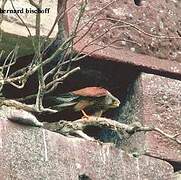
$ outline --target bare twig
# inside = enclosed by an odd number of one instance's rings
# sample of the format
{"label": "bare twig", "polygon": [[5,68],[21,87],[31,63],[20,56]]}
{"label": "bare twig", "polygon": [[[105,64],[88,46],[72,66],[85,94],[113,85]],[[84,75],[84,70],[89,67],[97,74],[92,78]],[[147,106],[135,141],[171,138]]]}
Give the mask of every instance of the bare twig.
{"label": "bare twig", "polygon": [[177,36],[179,37],[171,36],[173,37],[169,37],[165,35],[157,35],[146,32],[142,29],[133,24],[126,21],[121,20],[114,17],[111,17],[106,19],[109,20],[113,21],[117,23],[119,22],[123,24],[129,25],[129,27],[130,27],[141,33],[145,35],[153,38],[166,39],[181,39],[181,37]]}
{"label": "bare twig", "polygon": [[[59,78],[56,79],[47,84],[45,88],[45,94],[47,94],[51,92],[55,89],[56,89],[57,85],[67,78],[68,77],[74,73],[80,70],[80,67],[77,67],[69,71]],[[26,97],[20,98],[15,99],[18,101],[24,101],[29,100],[36,97],[38,95],[34,94]]]}
{"label": "bare twig", "polygon": [[27,105],[14,100],[0,100],[0,106],[4,106],[3,105],[10,107],[15,107],[15,108],[24,110],[30,112],[36,112],[36,111],[33,105]]}
{"label": "bare twig", "polygon": [[41,5],[40,4],[36,4],[33,0],[29,0],[30,4],[36,8],[36,9],[40,9]]}
{"label": "bare twig", "polygon": [[47,90],[52,86],[53,89],[54,87],[55,86],[57,82],[62,82],[63,81],[68,77],[74,73],[80,70],[80,67],[77,67],[69,71],[64,75],[59,78],[56,79],[47,84],[45,88]]}
{"label": "bare twig", "polygon": [[[17,44],[12,51],[9,52],[11,53],[9,53],[4,61],[2,68],[1,66],[0,69],[2,69],[9,68],[15,64],[16,63],[17,55],[19,47]],[[9,60],[10,58],[10,62]],[[3,54],[3,51],[2,52]]]}
{"label": "bare twig", "polygon": [[[36,113],[40,113],[39,109],[35,108],[37,107],[33,105],[28,105],[17,101],[15,100],[11,100],[1,99],[0,102],[0,107],[4,105],[5,106],[14,108],[23,110],[29,112]],[[42,108],[41,111],[41,113],[44,112],[56,113],[57,111],[52,109],[46,108]]]}
{"label": "bare twig", "polygon": [[[49,30],[47,37],[46,35],[46,39],[48,39],[53,31],[58,21],[60,21],[66,14],[67,13],[74,7],[76,6],[76,4],[81,0],[77,0],[79,1],[75,1],[77,2],[75,3],[70,7],[64,10],[63,11],[62,13],[62,7],[60,10],[50,30],[50,32]],[[66,0],[65,5],[67,2]]]}
{"label": "bare twig", "polygon": [[13,66],[16,62],[18,50],[19,47],[17,46],[16,45],[13,51],[13,55],[11,57],[10,62],[9,60],[8,66],[6,72],[5,78],[7,78],[8,77],[11,66]]}
{"label": "bare twig", "polygon": [[[18,13],[15,11],[16,16],[18,17],[24,26],[27,30],[29,34],[31,41],[35,52],[36,49],[35,47],[35,43],[33,37],[29,28],[27,25]],[[14,10],[16,10],[12,1],[13,0],[10,0],[12,6]]]}
{"label": "bare twig", "polygon": [[[27,30],[30,36],[31,38],[32,36],[31,31],[30,30],[24,21],[19,14],[15,11],[16,12],[15,13],[22,23]],[[16,10],[16,9],[12,1],[13,0],[10,0],[12,6],[14,10]]]}
{"label": "bare twig", "polygon": [[105,6],[104,6],[99,10],[85,23],[78,29],[77,33],[78,33],[87,26],[90,22],[94,21],[97,16],[105,9],[117,1],[118,0],[113,0],[109,3],[106,3]]}

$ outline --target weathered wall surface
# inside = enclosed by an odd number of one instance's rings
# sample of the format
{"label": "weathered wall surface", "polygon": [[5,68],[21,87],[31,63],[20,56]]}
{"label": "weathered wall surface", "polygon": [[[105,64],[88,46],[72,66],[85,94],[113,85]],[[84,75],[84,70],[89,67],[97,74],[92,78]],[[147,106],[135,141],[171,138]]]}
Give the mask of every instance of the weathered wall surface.
{"label": "weathered wall surface", "polygon": [[[96,43],[102,46],[111,44],[112,48],[119,49],[129,50],[138,53],[145,54],[156,57],[166,59],[173,60],[181,62],[181,51],[180,47],[181,41],[181,31],[179,23],[181,15],[180,10],[181,4],[179,0],[172,1],[164,0],[155,0],[157,1],[148,0],[144,1],[143,6],[136,6],[133,0],[122,0],[112,1],[110,0],[104,1],[93,0],[88,2],[85,15],[83,16],[83,20],[81,25],[88,22],[91,18],[92,21],[88,24],[88,27],[91,26],[92,22],[96,21],[93,26],[92,29],[86,36],[82,42],[86,42],[87,39],[96,39]],[[70,27],[72,26],[72,19],[76,16],[74,16],[78,11],[79,7],[75,8],[69,13]],[[77,1],[73,0],[68,1],[69,6]],[[88,31],[87,26],[80,32],[83,33]],[[105,6],[110,3],[112,4],[109,6]]]}
{"label": "weathered wall surface", "polygon": [[76,138],[68,138],[58,134],[42,129],[18,125],[1,118],[0,123],[0,176],[1,180],[14,179],[52,179],[76,180],[82,175],[87,176],[93,180],[111,179],[130,180],[132,179],[137,180],[147,179],[148,180],[168,180],[172,179],[173,169],[167,162],[146,156],[141,156],[136,158],[116,148],[109,144],[104,144],[102,145],[96,142],[91,142]]}
{"label": "weathered wall surface", "polygon": [[[143,96],[144,120],[144,124],[149,126],[153,125],[159,128],[165,132],[169,134],[175,135],[181,133],[181,81],[174,80],[154,75],[142,74]],[[146,137],[145,148],[150,155],[158,157],[163,159],[167,159],[172,161],[176,161],[180,162],[181,167],[181,146],[161,136],[156,133],[147,133]],[[180,135],[178,138],[181,139]]]}
{"label": "weathered wall surface", "polygon": [[[180,110],[181,104],[181,81],[175,80],[170,79],[159,76],[142,73],[139,79],[139,83],[140,88],[138,93],[142,92],[142,95],[140,97],[140,102],[137,103],[141,105],[140,114],[142,115],[142,119],[135,119],[139,121],[144,125],[158,127],[166,133],[172,135],[181,134],[181,108]],[[132,138],[127,143],[125,148],[131,149],[131,151],[138,151],[141,153],[145,153],[151,156],[167,160],[171,162],[175,162],[179,163],[181,169],[181,146],[175,142],[157,133],[153,132],[149,132],[145,134],[143,133],[138,133]],[[179,135],[178,139],[181,138]]]}

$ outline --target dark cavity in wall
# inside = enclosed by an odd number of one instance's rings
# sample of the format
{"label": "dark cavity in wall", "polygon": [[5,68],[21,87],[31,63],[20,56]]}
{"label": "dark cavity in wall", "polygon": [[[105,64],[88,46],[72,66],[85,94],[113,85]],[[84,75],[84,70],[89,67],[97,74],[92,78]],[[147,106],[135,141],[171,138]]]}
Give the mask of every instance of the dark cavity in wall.
{"label": "dark cavity in wall", "polygon": [[169,163],[173,166],[174,170],[174,172],[176,172],[181,171],[181,162],[169,161],[167,162]]}
{"label": "dark cavity in wall", "polygon": [[142,0],[134,0],[135,5],[140,6],[141,6]]}
{"label": "dark cavity in wall", "polygon": [[[136,110],[137,99],[136,95],[137,87],[137,83],[136,83],[140,73],[135,67],[127,64],[122,64],[110,61],[107,61],[89,58],[86,58],[78,62],[72,64],[72,68],[80,66],[81,70],[65,80],[64,83],[59,85],[57,89],[53,93],[53,95],[57,95],[71,91],[79,89],[90,86],[100,86],[105,88],[111,92],[114,96],[118,97],[121,102],[121,104],[119,108],[111,110],[107,112],[102,116],[114,119],[120,122],[129,123],[134,121]],[[36,94],[37,86],[38,88],[37,78],[37,74],[34,74],[28,81],[25,87],[21,90],[15,88],[9,85],[4,88],[3,92],[5,96],[11,98],[24,97],[32,94]],[[88,128],[84,131],[89,135],[101,140],[105,142],[114,142],[116,143],[120,141],[120,137],[112,131],[93,127]],[[77,113],[70,111],[59,112],[61,113],[40,115],[39,118],[42,121],[46,121],[51,122],[61,120],[74,120],[78,119],[82,117],[82,113]],[[27,62],[31,60],[31,57],[22,58],[16,62],[20,63],[13,67],[12,71],[14,71],[18,68],[22,67],[28,64]]]}
{"label": "dark cavity in wall", "polygon": [[[133,122],[136,116],[135,117],[136,111],[140,108],[136,108],[138,99],[136,96],[138,90],[137,85],[138,85],[137,80],[139,76],[140,72],[136,70],[136,68],[127,64],[121,64],[110,61],[105,61],[91,58],[87,58],[79,62],[73,64],[73,67],[80,66],[81,70],[69,78],[64,82],[63,86],[59,86],[59,88],[53,93],[57,94],[61,91],[67,92],[73,90],[83,88],[89,86],[100,86],[105,88],[111,92],[114,96],[118,97],[121,102],[120,107],[116,109],[110,110],[103,115],[104,117],[111,118],[120,122],[127,123]],[[110,130],[102,129],[94,127],[89,127],[84,131],[89,135],[104,142],[109,142],[120,143],[120,137],[114,132]],[[58,113],[55,119],[63,117],[69,120],[74,120],[81,117],[82,115],[81,113],[65,113],[66,114]],[[70,116],[68,118],[67,114]]]}
{"label": "dark cavity in wall", "polygon": [[82,174],[78,176],[78,180],[91,180],[91,179],[88,175],[84,174]]}

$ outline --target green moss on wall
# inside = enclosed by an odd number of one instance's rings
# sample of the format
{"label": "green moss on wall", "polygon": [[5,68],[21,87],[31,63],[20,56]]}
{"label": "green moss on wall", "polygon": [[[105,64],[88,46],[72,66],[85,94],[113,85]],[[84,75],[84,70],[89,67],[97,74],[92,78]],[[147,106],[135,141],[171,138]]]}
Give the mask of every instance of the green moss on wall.
{"label": "green moss on wall", "polygon": [[34,52],[31,39],[30,37],[25,37],[12,34],[3,32],[1,31],[0,48],[0,50],[4,50],[5,52],[4,56],[8,56],[6,55],[17,45],[19,46],[18,57],[32,54]]}

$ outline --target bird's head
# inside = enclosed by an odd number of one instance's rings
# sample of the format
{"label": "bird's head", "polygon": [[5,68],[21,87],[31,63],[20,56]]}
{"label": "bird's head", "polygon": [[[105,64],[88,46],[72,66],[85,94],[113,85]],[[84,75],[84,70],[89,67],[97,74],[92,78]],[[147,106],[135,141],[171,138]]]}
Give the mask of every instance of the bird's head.
{"label": "bird's head", "polygon": [[115,97],[109,92],[107,92],[107,95],[105,99],[106,104],[108,107],[109,108],[115,108],[119,107],[120,103],[119,99]]}
{"label": "bird's head", "polygon": [[[120,103],[119,99],[118,99],[112,95],[109,91],[101,87],[89,87],[75,91],[73,91],[73,94],[82,98],[81,99],[85,98],[84,101],[81,101],[81,105],[81,107],[88,107],[89,105],[89,108],[92,107],[96,109],[96,108],[100,108],[105,111],[111,108],[114,108],[119,107]],[[79,103],[79,107],[80,106],[80,102],[79,101],[78,105]],[[76,107],[77,109],[77,104]],[[84,102],[84,106],[83,104]],[[86,102],[86,106],[85,104]],[[79,108],[80,110],[80,107]]]}

